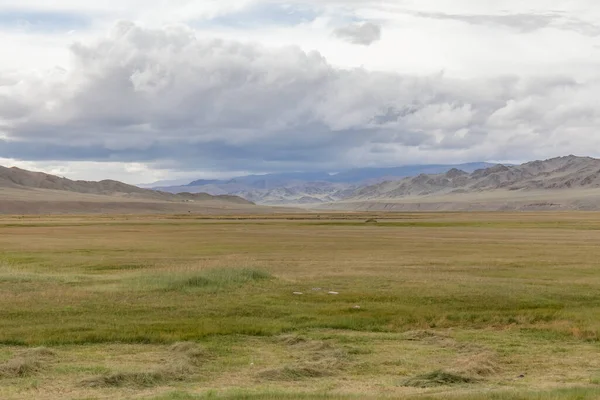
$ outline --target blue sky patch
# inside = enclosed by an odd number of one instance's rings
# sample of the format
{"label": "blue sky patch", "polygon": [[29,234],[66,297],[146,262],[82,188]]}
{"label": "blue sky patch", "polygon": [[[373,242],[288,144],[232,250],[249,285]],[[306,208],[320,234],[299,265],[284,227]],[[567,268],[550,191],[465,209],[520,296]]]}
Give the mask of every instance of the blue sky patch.
{"label": "blue sky patch", "polygon": [[85,28],[91,24],[90,18],[82,14],[58,12],[45,12],[14,10],[0,10],[0,28],[19,29],[27,31],[46,32],[67,31]]}
{"label": "blue sky patch", "polygon": [[259,3],[248,7],[239,11],[216,17],[209,20],[196,21],[195,25],[199,27],[208,26],[219,26],[235,28],[254,28],[262,26],[271,26],[275,25],[284,26],[293,26],[314,21],[319,16],[319,12],[315,9],[308,6]]}

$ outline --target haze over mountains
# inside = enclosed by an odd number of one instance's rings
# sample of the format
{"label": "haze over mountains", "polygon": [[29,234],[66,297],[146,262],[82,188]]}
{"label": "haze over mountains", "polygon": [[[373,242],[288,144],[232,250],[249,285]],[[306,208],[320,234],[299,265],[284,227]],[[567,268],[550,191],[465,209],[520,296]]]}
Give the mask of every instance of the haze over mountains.
{"label": "haze over mountains", "polygon": [[302,205],[333,202],[345,198],[353,193],[358,187],[390,180],[395,180],[424,173],[432,174],[445,172],[453,168],[459,168],[464,171],[470,172],[495,165],[481,162],[456,165],[415,165],[387,168],[363,168],[344,171],[334,174],[322,171],[318,172],[301,172],[243,176],[225,180],[197,180],[183,186],[154,186],[154,189],[173,193],[188,192],[196,193],[203,192],[215,195],[230,194],[239,196],[256,203],[267,205]]}
{"label": "haze over mountains", "polygon": [[[455,166],[440,165],[386,169],[359,170],[333,175],[318,173],[275,174],[243,177],[225,181],[195,181],[186,186],[190,192],[176,193],[145,189],[111,180],[97,182],[75,181],[43,173],[14,168],[0,167],[0,213],[7,214],[101,213],[182,212],[213,213],[263,213],[276,212],[274,208],[254,205],[250,200],[256,200],[265,204],[295,204],[300,208],[357,211],[369,211],[525,210],[600,210],[600,160],[587,157],[567,156],[513,166],[478,163]],[[204,193],[189,193],[203,188],[224,191],[228,190],[244,195],[246,199],[231,194],[215,195]],[[418,174],[409,177],[389,176],[388,173],[412,173]],[[426,174],[422,171],[444,172]],[[314,177],[321,180],[311,182]]]}
{"label": "haze over mountains", "polygon": [[368,169],[351,171],[334,175],[324,174],[277,174],[243,177],[225,181],[196,181],[182,187],[166,188],[175,191],[187,189],[191,191],[202,190],[218,193],[233,193],[260,204],[279,205],[283,204],[311,208],[339,210],[457,210],[517,210],[570,209],[593,210],[600,209],[600,160],[588,157],[571,156],[535,161],[519,165],[498,165],[482,163],[455,165],[412,166],[389,169]]}

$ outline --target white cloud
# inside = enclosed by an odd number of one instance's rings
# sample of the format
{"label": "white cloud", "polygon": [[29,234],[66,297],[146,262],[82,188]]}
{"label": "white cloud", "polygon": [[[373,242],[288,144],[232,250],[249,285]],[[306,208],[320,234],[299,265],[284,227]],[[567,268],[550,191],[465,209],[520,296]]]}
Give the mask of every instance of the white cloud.
{"label": "white cloud", "polygon": [[155,163],[173,168],[233,169],[306,168],[310,165],[340,167],[354,165],[351,155],[363,152],[361,159],[378,158],[378,152],[369,152],[371,147],[394,149],[390,154],[400,162],[403,155],[416,151],[447,156],[451,152],[481,152],[479,158],[510,158],[515,144],[537,142],[537,147],[551,153],[556,146],[563,146],[567,134],[578,141],[571,145],[575,150],[580,142],[594,143],[593,134],[600,111],[592,100],[599,87],[596,81],[581,83],[565,78],[527,78],[459,80],[438,75],[425,77],[334,68],[317,52],[307,53],[295,47],[272,48],[251,44],[196,37],[193,31],[183,26],[149,29],[127,22],[116,24],[109,36],[92,45],[78,44],[72,48],[76,66],[70,71],[58,70],[50,74],[22,79],[4,90],[0,115],[9,125],[6,129],[9,139],[3,144],[5,158],[14,154],[26,160],[44,156],[38,146],[45,145],[51,154],[67,160],[83,160]]}
{"label": "white cloud", "polygon": [[365,45],[367,46],[381,39],[381,27],[377,24],[370,22],[366,22],[358,24],[353,24],[335,29],[334,34],[336,37],[354,44]]}
{"label": "white cloud", "polygon": [[[600,38],[595,32],[600,6],[591,0],[507,2],[457,0],[382,1],[350,0],[303,1],[290,5],[282,1],[216,1],[108,0],[104,2],[0,0],[0,42],[9,56],[0,68],[0,156],[39,163],[62,162],[89,170],[94,162],[108,162],[123,173],[148,177],[133,181],[160,179],[187,170],[223,171],[324,168],[329,169],[361,165],[536,158],[567,153],[589,154],[597,144],[600,109],[595,101],[599,92]],[[41,22],[38,30],[19,30],[3,24],[14,10],[34,13]],[[379,37],[353,29],[350,39],[370,46],[357,46],[332,37],[331,32],[362,26],[355,21],[368,21],[386,34]],[[54,29],[60,21],[87,21],[87,25]],[[282,18],[280,23],[261,24],[251,18]],[[119,23],[107,37],[103,32],[117,19],[137,21]],[[242,24],[229,23],[239,17],[251,19]],[[126,165],[142,165],[146,170],[126,169]],[[287,11],[302,13],[288,18]],[[54,28],[44,32],[44,22]]]}
{"label": "white cloud", "polygon": [[[143,164],[137,163],[85,162],[43,161],[44,162],[24,161],[7,158],[0,158],[0,165],[8,167],[16,167],[33,171],[39,171],[76,180],[97,180],[111,179],[133,184],[158,181],[162,179],[166,176],[174,173],[174,171],[157,171]],[[192,180],[196,176],[191,176]]]}

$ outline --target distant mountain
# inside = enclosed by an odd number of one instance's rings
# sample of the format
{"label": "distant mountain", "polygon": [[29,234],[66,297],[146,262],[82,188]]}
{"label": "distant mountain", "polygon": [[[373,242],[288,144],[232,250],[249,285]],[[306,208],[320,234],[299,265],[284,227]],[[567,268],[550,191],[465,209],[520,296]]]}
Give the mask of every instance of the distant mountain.
{"label": "distant mountain", "polygon": [[332,182],[331,177],[328,173],[322,172],[309,172],[305,173],[299,172],[295,172],[291,173],[280,173],[260,175],[251,175],[238,177],[227,180],[198,180],[190,183],[186,186],[199,186],[211,184],[235,184],[242,185],[258,189],[269,189],[283,186],[291,183],[298,182],[321,181],[325,182],[329,181]]}
{"label": "distant mountain", "polygon": [[197,180],[192,182],[188,184],[183,184],[183,186],[200,186],[214,184],[218,184],[223,182],[225,181],[217,180],[212,180],[200,179],[202,180]]}
{"label": "distant mountain", "polygon": [[342,184],[325,182],[311,182],[309,183],[299,184],[268,190],[254,190],[235,192],[235,194],[258,204],[273,205],[295,205],[302,206],[312,204],[334,202],[342,199],[348,194],[353,192],[353,187],[346,184]]}
{"label": "distant mountain", "polygon": [[340,202],[328,204],[329,208],[337,208],[362,210],[367,209],[403,210],[444,209],[460,210],[467,209],[524,209],[548,208],[557,209],[600,209],[600,160],[587,157],[570,156],[531,162],[516,166],[496,165],[492,167],[476,170],[471,173],[455,168],[440,174],[421,174],[395,181],[388,181],[357,188]]}
{"label": "distant mountain", "polygon": [[336,174],[332,174],[327,172],[304,172],[276,173],[260,175],[254,175],[242,176],[226,180],[207,180],[203,179],[194,181],[184,186],[194,187],[208,185],[236,184],[245,185],[257,189],[266,189],[280,187],[294,183],[307,182],[320,182],[343,183],[353,184],[375,179],[396,178],[401,178],[416,175],[422,173],[434,174],[444,172],[452,168],[458,168],[469,172],[495,165],[489,163],[477,162],[457,165],[413,165],[397,167],[383,168],[362,168],[343,171]]}
{"label": "distant mountain", "polygon": [[359,186],[390,180],[396,180],[424,173],[436,173],[445,172],[453,168],[458,168],[469,172],[494,165],[487,163],[478,162],[458,165],[416,165],[387,168],[366,168],[354,169],[333,174],[326,172],[300,172],[242,176],[226,180],[209,180],[203,179],[194,181],[186,185],[172,186],[159,186],[154,189],[172,193],[187,192],[205,192],[215,195],[232,194],[242,197],[259,204],[272,205],[284,205],[288,204],[300,205],[336,201],[342,199]]}
{"label": "distant mountain", "polygon": [[420,174],[434,174],[443,173],[453,168],[459,169],[464,171],[469,172],[490,167],[496,165],[491,163],[479,162],[454,165],[415,165],[387,168],[369,168],[355,169],[342,172],[331,177],[329,182],[354,183],[376,180],[380,181],[385,180],[393,180]]}
{"label": "distant mountain", "polygon": [[165,180],[157,181],[152,183],[138,184],[134,185],[141,188],[150,189],[157,187],[179,186],[186,185],[189,183],[190,179],[175,179],[171,180]]}

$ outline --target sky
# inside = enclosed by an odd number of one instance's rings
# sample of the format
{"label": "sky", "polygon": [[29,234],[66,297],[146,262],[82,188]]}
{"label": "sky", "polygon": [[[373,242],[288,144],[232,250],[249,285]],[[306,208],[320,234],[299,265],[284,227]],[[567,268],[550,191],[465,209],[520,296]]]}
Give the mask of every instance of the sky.
{"label": "sky", "polygon": [[225,178],[250,173],[323,170],[333,172],[351,168],[482,161],[525,161],[567,155],[600,156],[600,4],[595,0],[307,0],[105,0],[101,2],[74,0],[0,0],[0,164],[47,172],[75,179],[116,179],[134,184],[169,179]]}

